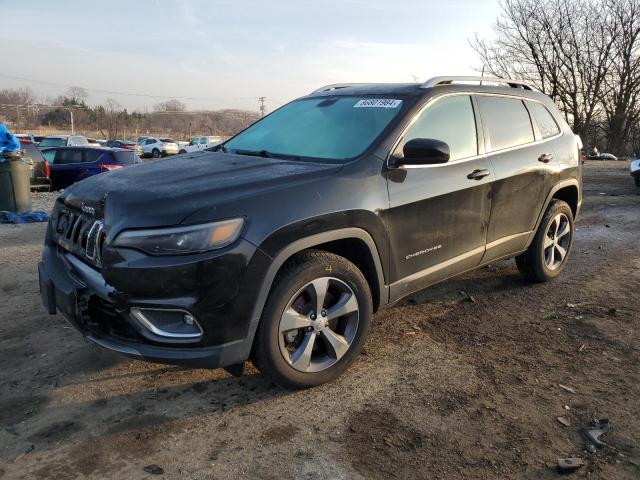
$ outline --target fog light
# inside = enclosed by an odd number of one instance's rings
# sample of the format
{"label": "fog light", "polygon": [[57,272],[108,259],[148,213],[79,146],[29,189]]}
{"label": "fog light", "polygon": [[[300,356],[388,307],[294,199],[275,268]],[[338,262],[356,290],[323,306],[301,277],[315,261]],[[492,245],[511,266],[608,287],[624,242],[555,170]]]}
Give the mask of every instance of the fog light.
{"label": "fog light", "polygon": [[163,309],[133,308],[131,311],[132,316],[144,327],[152,333],[163,338],[188,339],[197,339],[203,335],[203,331],[200,325],[194,316],[190,313],[186,311],[177,309]]}

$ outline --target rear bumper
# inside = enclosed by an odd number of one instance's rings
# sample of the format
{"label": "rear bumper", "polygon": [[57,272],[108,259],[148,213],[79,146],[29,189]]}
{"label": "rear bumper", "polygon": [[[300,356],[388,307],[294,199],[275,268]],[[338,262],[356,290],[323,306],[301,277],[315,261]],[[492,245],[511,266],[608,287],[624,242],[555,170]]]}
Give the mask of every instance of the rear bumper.
{"label": "rear bumper", "polygon": [[[38,266],[40,292],[43,305],[49,314],[60,313],[89,340],[105,348],[136,358],[154,362],[185,365],[202,368],[215,368],[229,366],[243,362],[248,358],[253,339],[251,335],[241,336],[211,345],[204,342],[194,345],[156,341],[130,313],[131,307],[145,305],[148,300],[130,298],[108,284],[100,273],[71,254],[54,245],[45,245],[42,260]],[[184,298],[165,298],[161,301],[166,305],[174,304],[191,311],[197,311],[197,306],[184,306]],[[212,326],[210,318],[203,326],[212,330],[221,326]]]}

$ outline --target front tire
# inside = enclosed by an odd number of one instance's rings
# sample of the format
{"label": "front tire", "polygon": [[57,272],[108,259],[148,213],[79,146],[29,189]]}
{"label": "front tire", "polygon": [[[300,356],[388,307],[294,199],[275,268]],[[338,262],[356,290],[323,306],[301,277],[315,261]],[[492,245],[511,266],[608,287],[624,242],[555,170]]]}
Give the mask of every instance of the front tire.
{"label": "front tire", "polygon": [[331,381],[345,371],[358,355],[370,330],[373,306],[371,294],[367,281],[357,267],[344,258],[330,253],[318,251],[307,251],[295,257],[284,266],[277,276],[265,306],[255,339],[252,360],[261,373],[286,388],[307,388]]}
{"label": "front tire", "polygon": [[538,282],[546,282],[558,276],[565,268],[573,242],[574,232],[574,222],[572,210],[566,202],[559,200],[552,200],[539,226],[533,241],[526,252],[516,257],[516,264],[522,276],[529,281]]}

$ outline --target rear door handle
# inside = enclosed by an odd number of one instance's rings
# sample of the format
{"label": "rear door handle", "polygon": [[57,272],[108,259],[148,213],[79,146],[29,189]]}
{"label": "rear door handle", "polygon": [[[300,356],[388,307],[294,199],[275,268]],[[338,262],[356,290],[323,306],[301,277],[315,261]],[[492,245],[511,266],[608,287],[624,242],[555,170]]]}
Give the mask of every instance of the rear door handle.
{"label": "rear door handle", "polygon": [[475,169],[475,170],[468,174],[467,177],[469,179],[476,180],[480,180],[485,177],[489,175],[490,175],[490,171],[487,169]]}
{"label": "rear door handle", "polygon": [[543,153],[538,159],[539,162],[546,163],[550,162],[553,158],[553,156],[552,155],[548,153]]}

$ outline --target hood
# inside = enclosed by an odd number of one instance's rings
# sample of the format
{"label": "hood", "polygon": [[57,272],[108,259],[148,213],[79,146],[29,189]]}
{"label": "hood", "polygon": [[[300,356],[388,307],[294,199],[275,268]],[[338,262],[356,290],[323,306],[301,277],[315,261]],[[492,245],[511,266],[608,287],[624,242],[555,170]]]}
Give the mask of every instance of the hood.
{"label": "hood", "polygon": [[205,151],[191,155],[182,155],[135,165],[90,177],[65,190],[61,197],[66,205],[95,212],[97,218],[103,217],[107,226],[118,230],[129,227],[144,227],[177,225],[196,212],[209,209],[211,213],[209,221],[225,217],[224,205],[232,204],[252,196],[262,196],[272,190],[280,190],[313,181],[336,172],[340,169],[340,165],[273,159]]}

